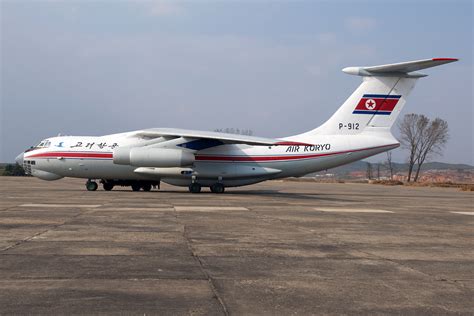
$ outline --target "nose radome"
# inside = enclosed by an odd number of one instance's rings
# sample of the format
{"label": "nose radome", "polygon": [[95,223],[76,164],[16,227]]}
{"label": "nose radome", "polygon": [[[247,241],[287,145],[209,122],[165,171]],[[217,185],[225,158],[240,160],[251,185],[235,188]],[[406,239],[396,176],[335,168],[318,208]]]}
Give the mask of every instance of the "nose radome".
{"label": "nose radome", "polygon": [[19,154],[15,159],[15,162],[21,166],[22,164],[23,166],[24,154],[25,153],[23,153]]}

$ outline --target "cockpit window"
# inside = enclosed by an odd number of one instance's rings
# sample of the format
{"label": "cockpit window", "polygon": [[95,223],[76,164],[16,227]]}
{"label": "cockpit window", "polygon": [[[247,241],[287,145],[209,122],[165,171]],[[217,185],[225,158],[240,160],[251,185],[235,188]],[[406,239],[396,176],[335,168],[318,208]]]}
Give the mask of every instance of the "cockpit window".
{"label": "cockpit window", "polygon": [[51,143],[48,139],[41,141],[38,145],[30,147],[30,148],[25,151],[25,152],[29,152],[37,149],[41,149],[50,147]]}
{"label": "cockpit window", "polygon": [[34,147],[39,148],[48,148],[51,144],[52,143],[48,140],[44,140],[42,141],[36,146]]}

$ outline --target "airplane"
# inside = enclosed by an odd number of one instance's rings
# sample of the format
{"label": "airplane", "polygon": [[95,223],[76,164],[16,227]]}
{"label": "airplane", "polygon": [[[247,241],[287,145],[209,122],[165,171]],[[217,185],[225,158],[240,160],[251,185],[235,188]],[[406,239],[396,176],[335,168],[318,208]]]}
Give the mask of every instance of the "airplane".
{"label": "airplane", "polygon": [[149,191],[154,187],[159,187],[161,181],[172,185],[188,187],[190,193],[199,193],[203,187],[209,187],[212,193],[223,193],[225,188],[249,185],[268,180],[290,177],[297,177],[346,164],[399,147],[401,143],[392,135],[391,130],[417,80],[425,75],[417,71],[457,61],[457,58],[433,58],[421,60],[367,67],[349,67],[342,69],[345,73],[362,77],[363,81],[335,113],[322,126],[301,134],[277,139],[213,132],[163,128],[153,128],[95,137],[87,136],[62,136],[47,138],[18,156],[15,161],[24,167],[26,173],[44,180],[56,180],[64,177],[87,178],[86,190],[97,191],[99,181],[107,192],[117,186],[131,186],[133,191]]}

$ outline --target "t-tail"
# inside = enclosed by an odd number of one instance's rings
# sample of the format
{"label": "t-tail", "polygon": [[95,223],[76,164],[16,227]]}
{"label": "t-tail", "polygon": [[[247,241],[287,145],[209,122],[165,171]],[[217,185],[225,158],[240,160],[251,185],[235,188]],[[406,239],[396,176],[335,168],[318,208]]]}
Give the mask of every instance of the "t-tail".
{"label": "t-tail", "polygon": [[353,75],[363,76],[363,82],[334,114],[331,118],[318,128],[304,134],[308,135],[352,135],[361,133],[368,130],[386,132],[392,127],[403,108],[407,98],[414,87],[417,80],[425,75],[416,71],[456,61],[459,60],[454,58],[434,58],[430,59],[367,67],[348,67],[343,69],[343,72]]}

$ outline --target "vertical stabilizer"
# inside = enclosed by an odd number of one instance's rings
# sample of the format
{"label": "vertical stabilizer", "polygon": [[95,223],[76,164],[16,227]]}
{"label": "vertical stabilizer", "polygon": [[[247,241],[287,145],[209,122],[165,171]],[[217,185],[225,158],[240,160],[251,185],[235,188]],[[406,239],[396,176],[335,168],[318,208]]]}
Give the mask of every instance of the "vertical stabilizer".
{"label": "vertical stabilizer", "polygon": [[457,59],[449,58],[435,58],[423,60],[369,67],[349,67],[342,70],[349,74],[358,75],[363,77],[363,82],[335,113],[331,118],[320,127],[305,134],[326,135],[349,135],[358,134],[364,131],[367,127],[388,130],[392,127],[403,108],[407,98],[414,87],[417,79],[427,76],[416,71],[423,69],[433,67],[447,63],[457,61]]}

